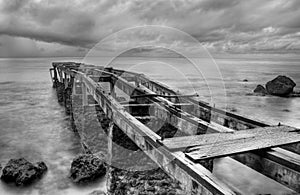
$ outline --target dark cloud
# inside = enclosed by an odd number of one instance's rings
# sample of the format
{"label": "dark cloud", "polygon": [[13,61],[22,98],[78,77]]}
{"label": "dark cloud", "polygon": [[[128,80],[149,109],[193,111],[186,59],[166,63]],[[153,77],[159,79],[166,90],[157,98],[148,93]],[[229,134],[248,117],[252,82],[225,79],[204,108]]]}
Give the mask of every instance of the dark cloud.
{"label": "dark cloud", "polygon": [[[298,52],[300,43],[299,37],[300,27],[300,0],[270,0],[266,1],[256,0],[174,0],[96,0],[50,0],[46,1],[34,0],[0,0],[0,35],[8,35],[12,37],[21,37],[44,42],[71,46],[75,48],[90,48],[105,37],[119,30],[139,25],[156,24],[174,27],[190,34],[212,50],[230,52]],[[145,40],[150,39],[145,35]]]}
{"label": "dark cloud", "polygon": [[30,1],[28,0],[3,0],[3,6],[1,10],[7,12],[15,12],[19,10]]}
{"label": "dark cloud", "polygon": [[194,7],[200,10],[208,11],[212,11],[217,10],[217,11],[226,9],[230,8],[228,9],[232,8],[240,3],[240,1],[236,0],[204,0],[199,2],[198,6]]}

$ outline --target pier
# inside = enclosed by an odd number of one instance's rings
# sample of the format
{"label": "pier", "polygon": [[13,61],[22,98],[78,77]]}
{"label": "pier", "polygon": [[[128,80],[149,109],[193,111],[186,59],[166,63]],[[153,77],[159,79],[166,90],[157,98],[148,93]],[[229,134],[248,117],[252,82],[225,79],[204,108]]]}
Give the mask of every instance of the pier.
{"label": "pier", "polygon": [[[181,94],[165,85],[153,80],[142,74],[107,67],[70,62],[54,62],[50,70],[51,78],[58,94],[58,101],[65,105],[67,114],[72,118],[72,104],[70,103],[75,96],[80,96],[80,104],[84,107],[90,105],[98,105],[109,120],[108,136],[109,138],[108,151],[111,150],[114,127],[115,125],[129,138],[169,176],[179,182],[186,194],[221,195],[238,194],[232,187],[225,184],[212,174],[213,164],[214,159],[224,157],[230,157],[300,194],[300,129],[284,125],[273,125],[243,117],[214,107],[205,102],[198,101],[194,98],[195,94]],[[174,128],[177,132],[161,132],[160,127],[166,124]],[[145,119],[155,124],[150,127],[144,124]]]}

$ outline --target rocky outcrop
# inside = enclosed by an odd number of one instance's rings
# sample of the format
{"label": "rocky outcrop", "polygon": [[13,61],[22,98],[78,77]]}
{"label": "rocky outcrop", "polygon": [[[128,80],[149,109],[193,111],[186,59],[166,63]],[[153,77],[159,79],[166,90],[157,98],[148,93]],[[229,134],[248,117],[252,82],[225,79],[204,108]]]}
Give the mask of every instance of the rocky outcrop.
{"label": "rocky outcrop", "polygon": [[180,183],[172,179],[165,173],[161,169],[157,169],[141,171],[130,171],[111,167],[111,174],[109,179],[111,184],[109,187],[108,191],[113,194],[128,194],[151,195],[166,194],[171,195],[180,195],[184,194],[182,189],[180,187]]}
{"label": "rocky outcrop", "polygon": [[254,93],[258,93],[263,95],[267,94],[267,92],[264,86],[260,85],[256,85],[258,86],[254,89]]}
{"label": "rocky outcrop", "polygon": [[80,155],[74,159],[71,165],[70,176],[71,180],[75,183],[79,183],[81,184],[91,182],[105,175],[106,173],[106,168],[104,160],[92,154],[83,154],[81,155]]}
{"label": "rocky outcrop", "polygon": [[279,75],[281,76],[278,76],[274,79],[268,82],[267,81],[266,88],[267,92],[272,95],[281,96],[287,96],[294,92],[293,91],[293,90],[296,85],[296,83],[291,79],[289,77],[283,76]]}
{"label": "rocky outcrop", "polygon": [[23,158],[19,158],[21,159],[11,159],[3,169],[1,178],[4,182],[9,183],[14,183],[18,186],[22,186],[31,184],[31,183],[37,179],[41,178],[42,175],[47,171],[47,167],[45,163],[43,162],[39,162],[35,165]]}
{"label": "rocky outcrop", "polygon": [[265,87],[261,85],[256,85],[258,86],[254,89],[254,93],[258,94],[259,95],[267,95],[267,94],[276,96],[287,97],[300,97],[300,93],[296,92],[294,92],[294,88],[296,85],[296,83],[290,78],[289,77],[280,75],[281,76],[278,76],[274,79],[266,83],[266,89]]}

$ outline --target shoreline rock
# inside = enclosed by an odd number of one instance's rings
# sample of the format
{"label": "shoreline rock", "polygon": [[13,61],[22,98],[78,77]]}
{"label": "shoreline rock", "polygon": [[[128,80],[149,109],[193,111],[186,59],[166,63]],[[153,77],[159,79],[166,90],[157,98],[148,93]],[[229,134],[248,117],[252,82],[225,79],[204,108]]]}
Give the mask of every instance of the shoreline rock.
{"label": "shoreline rock", "polygon": [[287,96],[292,93],[293,93],[293,90],[296,85],[296,84],[293,80],[286,76],[279,75],[274,79],[266,83],[266,89],[269,94],[279,96]]}
{"label": "shoreline rock", "polygon": [[83,184],[94,181],[103,176],[106,174],[106,168],[105,161],[96,156],[92,154],[81,154],[74,159],[71,165],[70,176],[69,176],[71,180],[75,183],[79,184]]}
{"label": "shoreline rock", "polygon": [[300,97],[300,92],[294,92],[294,88],[296,85],[296,83],[290,78],[286,76],[280,75],[278,76],[272,80],[267,82],[265,86],[267,87],[265,87],[262,85],[257,85],[253,92],[256,94],[263,95],[261,96],[270,95],[282,97]]}
{"label": "shoreline rock", "polygon": [[254,89],[254,93],[258,93],[262,95],[266,95],[267,93],[267,91],[264,86],[260,85],[256,85],[258,86]]}
{"label": "shoreline rock", "polygon": [[163,170],[159,168],[150,170],[140,171],[132,171],[120,169],[113,167],[111,167],[110,183],[112,184],[108,190],[114,194],[135,194],[146,195],[165,194],[176,195],[183,194],[183,191],[180,186],[179,182],[174,180],[167,175]]}
{"label": "shoreline rock", "polygon": [[13,159],[9,160],[9,161],[2,171],[2,173],[1,180],[7,183],[15,183],[16,186],[23,186],[28,185],[32,183],[36,180],[41,178],[43,174],[47,171],[48,168],[44,162],[37,162],[36,165],[35,165],[23,158],[19,158],[21,159]]}

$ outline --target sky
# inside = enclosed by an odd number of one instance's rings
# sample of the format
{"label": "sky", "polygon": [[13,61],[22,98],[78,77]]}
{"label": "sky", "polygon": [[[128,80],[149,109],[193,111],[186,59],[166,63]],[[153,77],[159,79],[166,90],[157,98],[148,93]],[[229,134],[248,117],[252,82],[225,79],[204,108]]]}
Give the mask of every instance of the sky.
{"label": "sky", "polygon": [[[152,25],[172,28],[183,32],[194,38],[204,47],[213,53],[250,54],[300,54],[300,0],[294,0],[0,0],[0,57],[37,57],[60,56],[83,56],[98,43],[120,31],[138,26]],[[134,38],[127,38],[128,32],[123,35],[119,45],[132,44],[132,41],[149,43],[149,33],[146,37],[144,33],[137,33],[133,31]],[[190,47],[189,42],[183,39],[171,39],[178,47]],[[152,38],[151,45],[162,41],[159,37]]]}

